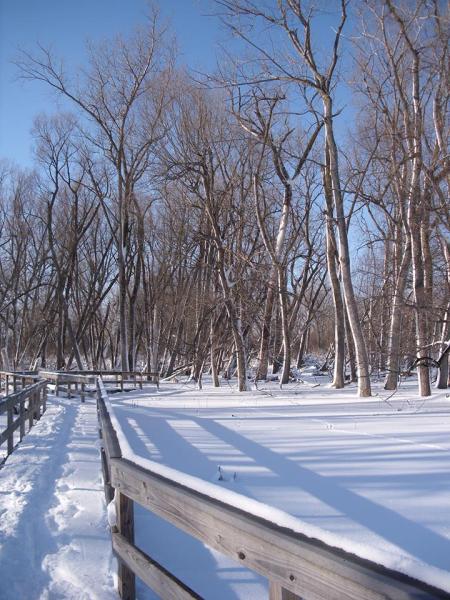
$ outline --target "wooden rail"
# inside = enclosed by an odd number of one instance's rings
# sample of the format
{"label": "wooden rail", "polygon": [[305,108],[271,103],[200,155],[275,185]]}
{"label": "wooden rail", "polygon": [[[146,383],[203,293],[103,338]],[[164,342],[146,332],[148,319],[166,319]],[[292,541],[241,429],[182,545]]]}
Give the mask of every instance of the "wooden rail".
{"label": "wooden rail", "polygon": [[135,574],[165,600],[193,599],[201,597],[135,545],[133,502],[137,502],[147,509],[216,550],[269,579],[269,600],[419,600],[443,598],[450,599],[450,594],[419,581],[277,525],[250,513],[210,497],[198,490],[192,489],[123,458],[117,435],[112,425],[105,400],[108,395],[100,379],[97,383],[97,400],[105,492],[108,503],[114,498],[118,524],[112,531],[112,544],[119,561],[119,595],[126,600],[135,600]]}
{"label": "wooden rail", "polygon": [[13,392],[20,390],[40,380],[40,378],[37,371],[0,371],[0,391],[4,391],[4,395],[8,395]]}
{"label": "wooden rail", "polygon": [[28,431],[33,425],[35,420],[39,420],[41,416],[46,410],[47,390],[47,381],[41,381],[7,396],[0,400],[0,415],[6,413],[7,415],[7,427],[2,431],[0,431],[0,446],[6,442],[7,444],[7,457],[14,451],[14,433],[19,428],[19,439],[21,442],[26,432],[26,426],[28,423]]}
{"label": "wooden rail", "polygon": [[154,382],[159,390],[159,379],[160,381],[159,373],[155,372],[130,371],[110,370],[88,370],[86,371],[70,371],[70,373],[76,373],[89,375],[100,376],[105,386],[109,384],[113,384],[117,387],[119,387],[123,392],[125,384],[130,384],[143,390],[143,384],[145,380]]}
{"label": "wooden rail", "polygon": [[[108,370],[88,370],[78,371],[58,371],[54,372],[48,371],[40,371],[40,375],[45,377],[55,383],[55,385],[59,383],[58,390],[67,393],[73,392],[73,388],[68,391],[67,386],[75,385],[78,394],[78,388],[77,384],[95,385],[97,377],[100,376],[105,386],[112,386],[124,392],[126,384],[131,384],[133,389],[137,387],[143,389],[144,380],[153,381],[159,390],[159,373],[151,372]],[[89,393],[85,391],[85,396]]]}
{"label": "wooden rail", "polygon": [[91,396],[96,392],[92,392],[87,389],[87,385],[95,385],[96,381],[96,377],[92,375],[84,375],[79,373],[65,372],[60,371],[54,372],[41,370],[39,373],[39,377],[55,385],[54,391],[55,395],[66,394],[68,398],[75,396],[80,396],[83,403],[85,400],[86,396]]}

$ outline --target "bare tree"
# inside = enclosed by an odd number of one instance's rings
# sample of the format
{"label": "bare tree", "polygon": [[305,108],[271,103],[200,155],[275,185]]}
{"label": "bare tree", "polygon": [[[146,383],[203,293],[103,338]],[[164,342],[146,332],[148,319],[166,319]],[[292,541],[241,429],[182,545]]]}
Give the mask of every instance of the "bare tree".
{"label": "bare tree", "polygon": [[121,361],[122,368],[127,371],[130,365],[129,328],[136,296],[132,289],[135,281],[130,281],[130,273],[133,277],[139,269],[139,263],[131,247],[130,215],[139,184],[148,173],[155,144],[164,134],[162,115],[168,102],[173,59],[172,53],[167,48],[166,29],[160,26],[158,15],[154,12],[148,27],[136,33],[128,42],[120,38],[90,49],[89,68],[85,73],[81,85],[70,79],[59,62],[43,47],[37,55],[24,54],[18,64],[24,78],[42,81],[68,99],[87,121],[82,136],[110,163],[114,177],[114,188],[109,189],[114,203],[113,212],[110,216],[116,245],[119,275],[119,306]]}

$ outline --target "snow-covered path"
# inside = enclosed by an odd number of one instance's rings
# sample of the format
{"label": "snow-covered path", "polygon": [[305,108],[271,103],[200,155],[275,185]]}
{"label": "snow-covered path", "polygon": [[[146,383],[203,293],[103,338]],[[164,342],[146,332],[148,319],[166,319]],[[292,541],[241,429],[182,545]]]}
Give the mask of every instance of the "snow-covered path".
{"label": "snow-covered path", "polygon": [[98,433],[95,403],[91,400],[82,405],[79,399],[50,398],[48,411],[29,433],[0,470],[0,600],[18,599],[39,600],[51,599],[102,600],[117,599],[113,584],[111,562],[112,558],[109,532],[105,512],[98,444]]}

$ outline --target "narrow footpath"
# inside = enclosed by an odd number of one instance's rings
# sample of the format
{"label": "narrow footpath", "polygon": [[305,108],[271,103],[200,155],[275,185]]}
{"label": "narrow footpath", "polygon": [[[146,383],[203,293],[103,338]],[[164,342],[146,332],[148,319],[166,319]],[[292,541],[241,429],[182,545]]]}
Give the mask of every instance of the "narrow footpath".
{"label": "narrow footpath", "polygon": [[25,437],[0,470],[0,600],[106,600],[118,598],[113,585],[113,561],[102,485],[95,400],[88,400],[83,405],[79,398],[67,399],[50,397],[47,412]]}

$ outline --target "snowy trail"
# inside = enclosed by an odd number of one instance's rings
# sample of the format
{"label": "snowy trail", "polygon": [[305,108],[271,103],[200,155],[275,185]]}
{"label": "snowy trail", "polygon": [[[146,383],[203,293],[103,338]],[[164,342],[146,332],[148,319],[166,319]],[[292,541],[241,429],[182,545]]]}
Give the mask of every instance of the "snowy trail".
{"label": "snowy trail", "polygon": [[97,437],[97,421],[95,403],[91,400],[82,405],[79,399],[52,398],[46,413],[25,438],[0,471],[0,599],[51,600],[55,599],[106,600],[117,598],[113,584],[111,563],[112,557],[109,533],[105,513]]}

